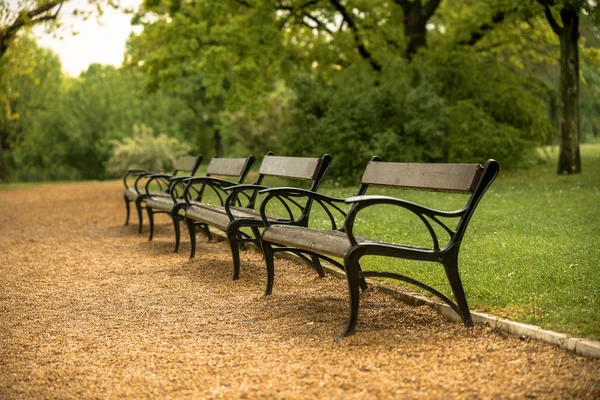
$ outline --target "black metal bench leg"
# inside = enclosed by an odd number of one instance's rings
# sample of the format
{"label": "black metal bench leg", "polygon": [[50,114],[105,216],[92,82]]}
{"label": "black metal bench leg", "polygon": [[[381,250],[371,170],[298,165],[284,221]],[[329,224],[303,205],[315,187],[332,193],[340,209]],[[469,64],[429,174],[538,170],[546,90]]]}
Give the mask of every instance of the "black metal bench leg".
{"label": "black metal bench leg", "polygon": [[267,282],[266,289],[264,295],[270,295],[272,292],[274,280],[274,255],[272,247],[270,243],[264,242],[262,244],[263,251],[265,258],[266,265],[267,271]]}
{"label": "black metal bench leg", "polygon": [[325,277],[325,273],[322,267],[319,257],[315,255],[311,255],[312,263],[312,264],[317,271],[320,278],[324,278]]}
{"label": "black metal bench leg", "polygon": [[232,229],[229,227],[227,234],[230,246],[233,262],[233,280],[238,280],[240,272],[240,264],[239,245],[238,241],[237,228]]}
{"label": "black metal bench leg", "polygon": [[194,221],[190,219],[186,218],[185,218],[189,233],[191,246],[190,256],[190,260],[191,259],[195,257],[196,249],[196,233]]}
{"label": "black metal bench leg", "polygon": [[459,275],[458,262],[455,258],[444,263],[445,272],[447,276],[459,309],[462,315],[461,316],[464,322],[465,327],[472,327],[474,326],[467,302],[463,286]]}
{"label": "black metal bench leg", "polygon": [[207,224],[203,224],[199,226],[203,231],[207,237],[209,241],[212,241],[213,239],[213,237],[208,225]]}
{"label": "black metal bench leg", "polygon": [[180,223],[181,221],[179,216],[175,214],[173,216],[172,214],[172,219],[174,227],[175,235],[175,244],[174,253],[178,253],[178,252],[180,245],[180,235],[181,237],[180,228]]}
{"label": "black metal bench leg", "polygon": [[129,224],[130,214],[130,200],[125,196],[124,195],[124,199],[126,207],[126,220],[124,225],[126,226]]}
{"label": "black metal bench leg", "polygon": [[139,226],[138,233],[142,234],[143,220],[142,208],[143,209],[141,202],[142,199],[138,198],[139,199],[136,199],[135,203],[138,216]]}
{"label": "black metal bench leg", "polygon": [[[364,277],[359,275],[359,285],[362,292],[366,291],[368,288],[368,286]],[[360,266],[360,264],[358,267],[358,271],[361,272],[362,270]]]}
{"label": "black metal bench leg", "polygon": [[349,312],[349,316],[346,327],[339,336],[339,339],[354,333],[357,323],[358,317],[360,296],[359,281],[360,279],[359,274],[360,268],[359,261],[360,255],[349,253],[344,260],[344,264],[347,277],[349,292],[350,307]]}
{"label": "black metal bench leg", "polygon": [[149,221],[150,231],[148,240],[151,241],[152,241],[154,232],[154,219],[153,215],[154,213],[152,208],[148,207],[146,207],[147,212]]}

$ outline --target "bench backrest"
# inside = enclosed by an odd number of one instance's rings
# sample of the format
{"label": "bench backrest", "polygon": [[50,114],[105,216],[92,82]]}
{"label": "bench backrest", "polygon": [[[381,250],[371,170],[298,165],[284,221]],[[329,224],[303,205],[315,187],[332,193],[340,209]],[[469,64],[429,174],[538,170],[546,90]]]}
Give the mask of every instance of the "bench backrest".
{"label": "bench backrest", "polygon": [[374,156],[368,165],[363,175],[358,193],[360,195],[364,194],[369,186],[392,187],[444,192],[471,193],[469,199],[461,212],[461,218],[457,226],[452,241],[461,241],[469,221],[483,195],[499,173],[499,165],[494,159],[488,159],[484,166],[480,164],[406,163],[382,162],[378,156]]}
{"label": "bench backrest", "polygon": [[188,156],[190,155],[181,157],[175,161],[174,165],[174,169],[173,176],[180,172],[185,172],[191,174],[189,175],[194,175],[201,164],[203,159],[203,155],[195,156]]}
{"label": "bench backrest", "polygon": [[320,172],[319,168],[322,161],[320,158],[290,157],[269,155],[265,157],[260,167],[259,174],[267,176],[273,176],[289,178],[301,180],[315,180]]}
{"label": "bench backrest", "polygon": [[[261,185],[264,178],[268,176],[280,177],[297,180],[312,181],[310,191],[316,191],[320,185],[324,176],[331,164],[331,156],[325,154],[320,158],[297,157],[287,156],[274,156],[272,152],[268,152],[264,158],[259,169],[259,175],[255,185]],[[313,200],[308,199],[303,208],[303,214],[301,220],[303,224],[308,224],[308,218]],[[257,198],[258,192],[256,191],[251,198],[247,206],[253,208]]]}
{"label": "bench backrest", "polygon": [[370,161],[362,177],[361,184],[377,186],[419,189],[435,191],[445,191],[467,193],[472,193],[485,167],[479,164],[437,164],[415,163],[402,163]]}
{"label": "bench backrest", "polygon": [[255,160],[254,156],[251,155],[246,158],[219,158],[218,156],[214,156],[209,163],[206,176],[210,176],[214,175],[221,176],[229,176],[238,177],[238,182],[243,182]]}
{"label": "bench backrest", "polygon": [[298,180],[313,181],[310,190],[315,191],[317,190],[326,172],[329,168],[331,163],[331,157],[327,153],[320,158],[281,156],[276,156],[269,152],[264,158],[259,169],[259,177],[255,184],[261,184],[264,177],[271,176]]}

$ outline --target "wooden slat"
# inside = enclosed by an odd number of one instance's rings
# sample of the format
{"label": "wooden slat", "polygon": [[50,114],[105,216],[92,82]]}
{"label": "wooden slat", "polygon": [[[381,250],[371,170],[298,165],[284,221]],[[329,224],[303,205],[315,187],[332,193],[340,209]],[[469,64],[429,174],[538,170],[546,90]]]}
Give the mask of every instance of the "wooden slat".
{"label": "wooden slat", "polygon": [[263,161],[260,168],[259,173],[264,175],[285,177],[299,179],[314,180],[317,173],[320,160],[319,158],[286,157],[279,156],[266,156]]}
{"label": "wooden slat", "polygon": [[369,162],[362,179],[362,183],[379,186],[400,187],[423,189],[439,191],[472,192],[483,170],[482,166],[478,164],[441,164],[407,163]]}
{"label": "wooden slat", "polygon": [[346,251],[351,245],[347,236],[344,232],[320,230],[295,226],[275,225],[271,225],[264,230],[263,239],[266,241],[279,244],[285,246],[307,250],[336,257],[343,257]]}
{"label": "wooden slat", "polygon": [[235,176],[239,177],[243,173],[244,167],[249,159],[245,158],[213,158],[210,162],[207,171],[208,174],[215,175],[231,176]]}
{"label": "wooden slat", "polygon": [[176,160],[174,164],[174,168],[179,171],[190,172],[192,172],[197,161],[197,157],[191,156],[185,156]]}

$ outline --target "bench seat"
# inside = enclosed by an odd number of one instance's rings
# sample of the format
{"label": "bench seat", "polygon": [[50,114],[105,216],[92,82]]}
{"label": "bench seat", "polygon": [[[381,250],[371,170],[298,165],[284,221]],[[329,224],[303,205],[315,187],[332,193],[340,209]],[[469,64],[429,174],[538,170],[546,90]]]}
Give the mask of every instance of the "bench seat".
{"label": "bench seat", "polygon": [[124,192],[124,196],[129,199],[133,201],[137,198],[138,194],[133,188],[129,187],[127,187]]}
{"label": "bench seat", "polygon": [[[154,209],[158,209],[167,211],[171,211],[175,203],[171,197],[163,196],[151,196],[146,202],[146,206]],[[177,203],[182,203],[186,201],[182,198],[176,198]]]}
{"label": "bench seat", "polygon": [[[202,222],[222,230],[226,230],[231,221],[226,211],[225,207],[216,205],[204,204],[193,204],[186,209],[186,217],[194,219],[195,221]],[[260,212],[250,208],[240,207],[231,207],[230,210],[235,219],[254,220],[258,222],[261,221],[261,217]],[[269,215],[268,220],[274,223],[282,219],[275,216]]]}
{"label": "bench seat", "polygon": [[[292,247],[322,254],[343,258],[347,249],[351,247],[351,244],[346,233],[341,231],[333,230],[327,230],[281,225],[271,225],[263,232],[263,240],[288,247]],[[358,243],[383,243],[360,237],[356,237]]]}

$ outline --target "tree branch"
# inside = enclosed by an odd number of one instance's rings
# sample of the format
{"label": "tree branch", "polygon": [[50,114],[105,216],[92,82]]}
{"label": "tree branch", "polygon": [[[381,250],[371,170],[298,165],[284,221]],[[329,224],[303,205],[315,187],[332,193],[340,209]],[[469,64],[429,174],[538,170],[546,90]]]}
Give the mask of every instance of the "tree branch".
{"label": "tree branch", "polygon": [[[5,54],[8,49],[10,43],[14,38],[19,30],[23,27],[28,24],[34,25],[42,22],[56,19],[61,8],[65,0],[56,0],[42,5],[35,9],[26,12],[24,11],[20,12],[18,16],[11,25],[0,31],[0,59]],[[56,12],[52,15],[42,15],[43,14],[51,10],[57,6],[59,6]],[[41,15],[43,16],[36,19],[34,19]]]}
{"label": "tree branch", "polygon": [[458,42],[459,45],[464,45],[473,46],[478,42],[484,37],[486,32],[491,30],[498,24],[504,21],[506,16],[506,12],[502,11],[497,11],[492,18],[491,23],[484,23],[472,32],[469,38]]}
{"label": "tree branch", "polygon": [[555,34],[560,35],[562,31],[562,29],[555,19],[552,13],[550,6],[554,4],[554,2],[550,0],[538,0],[538,4],[539,2],[544,8],[544,13],[549,24],[551,28]]}
{"label": "tree branch", "polygon": [[409,5],[408,4],[408,0],[393,0],[396,4],[403,8],[404,11]]}
{"label": "tree branch", "polygon": [[[310,28],[315,28],[323,30],[327,32],[331,35],[335,33],[329,29],[326,25],[326,24],[310,14],[304,11],[303,16],[304,16],[310,20],[317,24],[317,27],[312,27]],[[309,26],[311,25],[306,24]]]}
{"label": "tree branch", "polygon": [[442,0],[430,0],[425,4],[423,5],[422,9],[422,13],[423,17],[427,20],[431,17],[439,5],[441,1]]}
{"label": "tree branch", "polygon": [[373,69],[378,72],[381,72],[382,67],[378,62],[374,60],[371,54],[364,45],[360,37],[359,31],[357,26],[345,7],[341,4],[339,0],[329,0],[334,7],[342,16],[344,20],[352,31],[359,53],[363,58],[368,61]]}
{"label": "tree branch", "polygon": [[253,8],[251,4],[244,0],[234,0],[238,3],[245,6],[245,7],[249,8]]}

